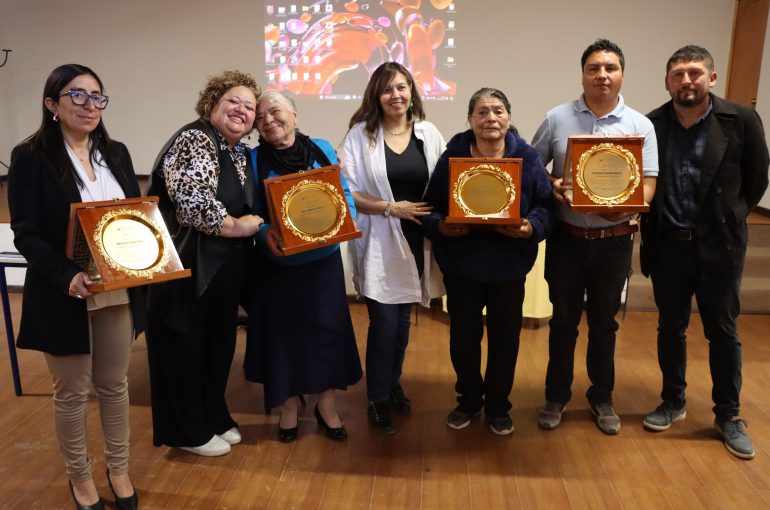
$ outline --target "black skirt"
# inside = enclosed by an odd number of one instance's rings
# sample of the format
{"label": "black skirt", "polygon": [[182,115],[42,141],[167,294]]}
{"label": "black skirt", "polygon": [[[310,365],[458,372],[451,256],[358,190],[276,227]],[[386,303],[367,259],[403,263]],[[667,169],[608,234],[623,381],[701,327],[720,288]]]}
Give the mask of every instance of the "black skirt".
{"label": "black skirt", "polygon": [[329,389],[344,389],[362,379],[362,370],[347,301],[340,250],[323,259],[299,265],[287,266],[274,263],[256,251],[248,309],[249,322],[244,367],[246,380],[264,384],[265,404],[268,409],[282,405],[288,397],[305,394],[317,394]]}

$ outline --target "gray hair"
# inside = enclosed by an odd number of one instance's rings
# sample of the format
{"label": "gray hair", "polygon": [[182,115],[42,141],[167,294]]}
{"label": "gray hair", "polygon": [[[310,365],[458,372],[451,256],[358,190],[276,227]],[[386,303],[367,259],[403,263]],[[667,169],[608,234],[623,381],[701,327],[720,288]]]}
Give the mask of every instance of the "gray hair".
{"label": "gray hair", "polygon": [[257,104],[258,104],[264,101],[268,101],[272,103],[277,103],[283,105],[291,111],[296,114],[297,110],[296,105],[293,99],[286,94],[282,92],[278,91],[268,91],[263,93],[258,99]]}

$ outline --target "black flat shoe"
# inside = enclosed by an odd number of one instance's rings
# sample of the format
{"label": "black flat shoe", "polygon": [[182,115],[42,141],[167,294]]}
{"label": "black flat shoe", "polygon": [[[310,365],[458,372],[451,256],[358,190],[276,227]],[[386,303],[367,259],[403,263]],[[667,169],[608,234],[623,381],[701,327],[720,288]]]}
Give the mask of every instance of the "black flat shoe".
{"label": "black flat shoe", "polygon": [[392,410],[404,415],[411,413],[412,409],[411,401],[405,394],[400,384],[399,385],[392,387],[390,393],[390,404]]}
{"label": "black flat shoe", "polygon": [[127,497],[119,497],[116,493],[111,482],[109,471],[107,469],[107,476],[109,487],[113,494],[115,498],[116,505],[119,510],[138,510],[138,495],[134,487],[134,492],[131,496]]}
{"label": "black flat shoe", "polygon": [[285,429],[280,427],[279,424],[278,431],[278,436],[280,441],[284,443],[289,443],[293,442],[297,439],[298,435],[298,428],[297,426],[290,428]]}
{"label": "black flat shoe", "polygon": [[73,501],[74,501],[76,510],[105,510],[105,507],[103,501],[100,496],[98,501],[91,505],[83,505],[79,503],[74,493],[74,489],[71,481],[68,481],[69,487]]}
{"label": "black flat shoe", "polygon": [[370,401],[368,405],[367,413],[370,424],[379,432],[384,435],[390,435],[395,434],[396,430],[391,414],[390,405],[390,401],[382,401],[378,402]]}
{"label": "black flat shoe", "polygon": [[325,432],[328,437],[333,440],[338,441],[342,441],[347,439],[348,435],[347,431],[344,426],[339,427],[335,428],[330,427],[325,421],[321,415],[317,404],[314,409],[314,414],[318,424]]}

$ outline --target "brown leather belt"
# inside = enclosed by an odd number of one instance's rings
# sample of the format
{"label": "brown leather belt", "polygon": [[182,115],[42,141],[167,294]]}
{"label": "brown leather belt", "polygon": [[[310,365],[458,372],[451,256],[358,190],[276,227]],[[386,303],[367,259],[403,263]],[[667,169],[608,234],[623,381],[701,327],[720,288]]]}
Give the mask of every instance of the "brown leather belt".
{"label": "brown leather belt", "polygon": [[638,231],[638,224],[627,222],[602,228],[583,228],[571,225],[563,222],[559,222],[559,226],[563,231],[575,236],[590,240],[610,238],[627,235]]}

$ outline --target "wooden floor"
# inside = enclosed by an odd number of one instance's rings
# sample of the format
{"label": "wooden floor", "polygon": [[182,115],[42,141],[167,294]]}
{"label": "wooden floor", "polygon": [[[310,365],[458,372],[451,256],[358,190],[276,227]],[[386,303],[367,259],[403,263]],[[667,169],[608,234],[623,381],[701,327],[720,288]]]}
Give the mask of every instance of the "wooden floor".
{"label": "wooden floor", "polygon": [[[448,350],[448,325],[443,312],[422,312],[413,331],[405,365],[404,386],[415,407],[412,416],[397,418],[398,434],[384,438],[367,427],[364,382],[339,395],[339,410],[351,435],[347,443],[335,443],[320,434],[312,416],[313,396],[302,414],[299,441],[287,446],[276,439],[277,417],[263,414],[262,388],[242,380],[243,331],[232,369],[227,395],[245,441],[223,458],[203,458],[174,449],[152,447],[146,346],[142,338],[134,344],[130,372],[132,448],[130,473],[140,495],[142,508],[271,509],[384,509],[623,508],[627,509],[770,508],[770,394],[770,316],[744,316],[739,320],[744,347],[743,417],[747,419],[758,457],[751,461],[740,461],[728,453],[712,428],[707,348],[697,316],[691,328],[687,419],[661,434],[642,430],[641,417],[658,404],[659,383],[654,336],[656,313],[629,312],[619,332],[615,402],[624,424],[619,436],[605,436],[595,428],[586,401],[585,340],[579,342],[573,400],[558,431],[545,432],[536,426],[537,411],[543,400],[548,328],[524,330],[512,398],[515,432],[509,437],[494,436],[479,418],[461,432],[448,429],[443,420],[454,405],[453,376]],[[65,473],[53,434],[50,378],[40,353],[19,350],[24,396],[13,395],[7,351],[0,356],[0,397],[2,441],[0,460],[0,508],[72,508]],[[108,496],[97,406],[93,401],[89,413],[89,444],[97,485],[102,495]],[[358,303],[351,306],[361,354],[365,353],[366,309]],[[11,295],[17,325],[20,295]]]}

